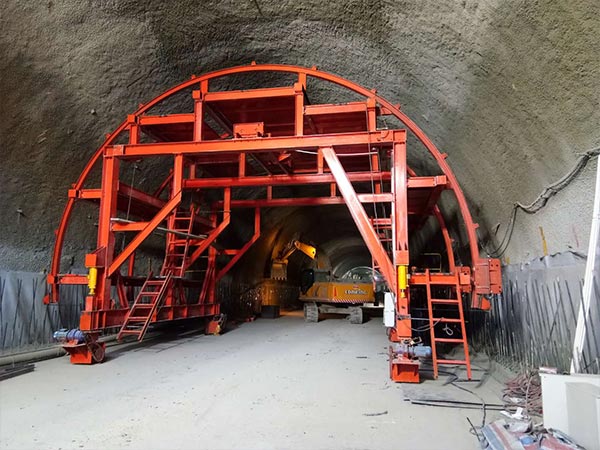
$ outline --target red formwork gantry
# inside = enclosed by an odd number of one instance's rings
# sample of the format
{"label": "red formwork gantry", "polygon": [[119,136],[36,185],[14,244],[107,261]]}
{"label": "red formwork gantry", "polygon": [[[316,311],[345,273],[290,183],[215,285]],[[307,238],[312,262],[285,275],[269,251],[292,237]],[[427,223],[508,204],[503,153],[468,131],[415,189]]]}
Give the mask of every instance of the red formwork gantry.
{"label": "red formwork gantry", "polygon": [[[121,334],[132,334],[141,339],[149,324],[186,318],[217,316],[220,312],[215,293],[217,283],[260,237],[261,207],[346,205],[395,301],[395,318],[389,337],[410,350],[391,352],[391,377],[398,381],[416,381],[417,361],[410,349],[413,333],[411,310],[411,286],[426,286],[431,306],[437,301],[429,291],[436,286],[450,287],[451,296],[438,302],[459,304],[463,331],[462,293],[471,294],[473,307],[486,308],[488,295],[500,292],[499,261],[480,257],[476,229],[463,193],[443,154],[410,118],[396,106],[369,89],[315,68],[254,63],[193,77],[138,108],[106,140],[94,154],[70,191],[58,230],[48,282],[51,288],[45,302],[58,302],[61,285],[84,284],[90,287],[80,319],[80,329],[93,337],[107,328],[121,327]],[[88,274],[61,273],[60,262],[67,229],[75,205],[81,201],[93,202],[99,208],[96,249],[85,257]],[[442,273],[410,270],[409,238],[430,215],[437,219],[446,246],[448,270]],[[443,190],[453,191],[470,248],[471,266],[456,266],[451,238],[438,203]],[[158,159],[167,160],[171,168],[152,193],[128,184],[119,170],[122,162]],[[240,249],[224,249],[216,240],[229,225],[233,208],[254,209],[254,236]],[[142,280],[133,272],[140,247],[158,229],[165,235],[165,257],[161,271]],[[211,89],[216,80],[234,76],[253,76],[258,73],[271,72],[294,77],[288,86],[222,91]],[[315,79],[336,84],[361,100],[341,103],[310,104],[310,82]],[[407,133],[412,133],[439,166],[434,175],[417,174],[407,166]],[[194,109],[151,113],[171,98],[189,92]],[[277,186],[323,186],[321,196],[277,196]],[[267,188],[263,198],[237,199],[232,190]],[[206,212],[189,195],[199,195],[212,191],[211,202]],[[380,128],[378,118],[396,117],[403,125],[396,129]],[[93,167],[101,165],[101,186],[89,186]],[[216,256],[229,255],[229,262],[219,267]],[[127,245],[115,245],[124,233]],[[434,362],[436,335],[431,331]],[[133,286],[143,286],[137,296],[133,295]],[[468,364],[467,346],[463,363]]]}

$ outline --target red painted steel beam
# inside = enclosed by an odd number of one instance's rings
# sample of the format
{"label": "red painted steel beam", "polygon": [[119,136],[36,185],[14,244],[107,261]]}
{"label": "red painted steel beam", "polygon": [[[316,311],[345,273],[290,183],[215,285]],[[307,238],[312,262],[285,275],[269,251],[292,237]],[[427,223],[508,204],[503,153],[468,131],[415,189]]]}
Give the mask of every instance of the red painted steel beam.
{"label": "red painted steel beam", "polygon": [[394,258],[395,265],[409,265],[408,240],[408,223],[407,219],[408,209],[407,186],[406,147],[405,141],[394,143],[392,173],[393,171],[393,189],[395,201],[393,206],[394,208],[394,217],[395,225],[394,229],[396,246]]}
{"label": "red painted steel beam", "polygon": [[387,253],[383,247],[376,232],[373,228],[360,200],[346,174],[333,148],[321,148],[323,156],[336,180],[339,189],[364,241],[381,270],[386,281],[393,293],[397,291],[396,287],[397,283],[394,266]]}
{"label": "red painted steel beam", "polygon": [[226,187],[224,191],[223,212],[223,219],[219,225],[209,232],[207,238],[200,242],[198,246],[190,256],[187,266],[191,266],[217,238],[225,229],[229,225],[231,217],[231,189]]}
{"label": "red painted steel beam", "polygon": [[[452,245],[453,241],[449,233],[445,220],[441,211],[437,204],[433,204],[432,207],[432,211],[440,227],[447,251],[447,254],[449,269],[450,272],[455,272],[456,268],[455,259]],[[410,186],[410,180],[417,177],[416,172],[411,168],[407,165],[407,173],[409,176],[409,188]],[[444,185],[448,184],[447,183],[446,177],[444,175]]]}
{"label": "red painted steel beam", "polygon": [[168,201],[154,218],[145,226],[143,230],[138,233],[121,253],[116,257],[114,259],[110,265],[107,275],[110,276],[118,270],[125,262],[129,257],[143,242],[168,216],[179,204],[181,202],[182,194],[180,190],[176,195]]}
{"label": "red painted steel beam", "polygon": [[126,184],[119,182],[118,190],[120,195],[126,197],[143,204],[154,208],[159,209],[165,205],[165,201],[150,194],[144,192],[140,190]]}
{"label": "red painted steel beam", "polygon": [[[248,200],[231,200],[231,208],[250,208],[306,206],[314,206],[341,205],[346,203],[344,197],[334,196],[336,197],[318,197],[288,198],[272,198]],[[392,193],[385,193],[381,194],[356,194],[357,198],[360,203],[387,203],[392,202],[393,198]],[[214,206],[223,207],[223,202],[216,202]]]}
{"label": "red painted steel beam", "polygon": [[293,87],[276,87],[274,88],[263,88],[247,90],[220,91],[206,92],[203,96],[203,100],[207,102],[226,101],[237,100],[258,99],[278,97],[294,97],[295,92]]}
{"label": "red painted steel beam", "polygon": [[[156,319],[150,322],[155,323],[172,320],[199,317],[204,317],[213,316],[218,313],[219,304],[209,303],[200,304],[196,303],[197,304],[161,306],[156,315]],[[90,311],[82,311],[80,322],[81,329],[87,331],[98,331],[103,329],[122,325],[126,314],[129,312],[129,308],[125,309],[102,309]]]}
{"label": "red painted steel beam", "polygon": [[[335,182],[333,175],[329,173],[322,174],[282,175],[263,176],[227,177],[190,179],[184,180],[183,184],[184,188],[197,189],[232,187],[267,186],[290,185],[319,184],[329,184]],[[437,176],[413,177],[409,178],[407,187],[410,189],[431,188],[445,188],[447,183],[446,176]],[[389,181],[391,178],[391,172],[348,172],[347,177],[352,182]]]}
{"label": "red painted steel beam", "polygon": [[412,285],[423,285],[428,283],[434,285],[454,285],[460,282],[459,274],[455,272],[455,273],[429,273],[430,278],[428,282],[427,274],[423,273],[412,273],[409,282]]}
{"label": "red painted steel beam", "polygon": [[[302,175],[285,175],[255,176],[212,178],[186,179],[183,183],[184,188],[195,189],[232,187],[270,186],[293,185],[316,184],[328,184],[336,181],[332,174],[304,174]],[[391,178],[389,172],[376,173],[366,172],[355,172],[347,174],[351,182],[369,182],[374,179],[387,181]],[[415,184],[424,184],[435,183],[434,177],[428,177],[428,180],[421,180]]]}
{"label": "red painted steel beam", "polygon": [[102,196],[102,189],[82,189],[78,190],[74,189],[68,190],[68,197],[74,199],[95,200],[99,200]]}
{"label": "red painted steel beam", "polygon": [[141,222],[125,223],[113,222],[111,227],[113,232],[125,232],[140,231],[144,229],[148,224],[148,222]]}
{"label": "red painted steel beam", "polygon": [[260,209],[256,207],[255,212],[254,233],[250,240],[240,249],[234,252],[232,259],[216,274],[216,282],[218,282],[239,260],[259,238],[261,233],[260,224]]}
{"label": "red painted steel beam", "polygon": [[368,145],[375,146],[386,145],[391,146],[392,142],[404,140],[406,130],[385,130],[381,131],[299,136],[287,136],[267,138],[245,138],[216,141],[188,142],[167,142],[124,145],[116,145],[106,149],[107,156],[122,158],[134,158],[146,156],[162,156],[180,154],[184,155],[208,153],[253,152],[266,152],[276,150],[315,149],[320,147],[351,146],[361,146]]}
{"label": "red painted steel beam", "polygon": [[[111,218],[116,216],[117,209],[120,162],[118,158],[108,157],[105,156],[103,162],[101,187],[102,191],[102,196],[100,200],[99,210],[97,241],[97,251],[101,266],[106,267],[111,261],[114,253],[115,237],[111,229]],[[110,274],[103,270],[99,275],[96,290],[96,295],[92,297],[91,305],[86,302],[86,310],[93,309],[108,308],[110,304]]]}
{"label": "red painted steel beam", "polygon": [[366,114],[367,108],[366,102],[349,102],[351,103],[337,104],[326,104],[306,105],[304,108],[304,116],[323,115],[344,114],[361,112]]}
{"label": "red painted steel beam", "polygon": [[61,274],[57,276],[56,283],[60,284],[75,285],[88,285],[89,280],[87,275],[73,274]]}
{"label": "red painted steel beam", "polygon": [[[441,170],[448,178],[449,182],[448,186],[455,192],[463,220],[468,234],[473,266],[478,269],[479,250],[477,243],[476,231],[477,226],[473,221],[463,193],[454,175],[446,161],[446,155],[441,153],[417,125],[400,110],[398,105],[394,105],[376,94],[374,90],[368,89],[350,81],[329,73],[323,72],[314,67],[308,68],[295,66],[270,64],[262,65],[252,65],[229,68],[205,74],[199,77],[195,77],[166,91],[152,100],[140,106],[133,116],[138,117],[142,116],[164,100],[188,88],[207,87],[210,80],[234,74],[248,74],[258,72],[276,72],[297,74],[299,79],[305,80],[308,76],[336,84],[365,97],[375,99],[382,114],[391,114],[397,117],[425,146],[437,162]],[[75,202],[75,198],[69,198],[65,207],[56,236],[51,267],[48,279],[52,286],[52,295],[44,301],[56,301],[58,297],[58,285],[53,281],[58,275],[63,244],[67,228]],[[81,189],[89,177],[92,168],[101,158],[106,153],[113,150],[108,146],[112,146],[121,132],[131,127],[129,120],[122,123],[112,134],[107,136],[106,140],[89,161],[74,186],[74,190]]]}
{"label": "red painted steel beam", "polygon": [[194,113],[183,113],[181,114],[172,114],[159,116],[149,115],[142,115],[137,118],[137,123],[141,126],[166,125],[175,124],[190,123],[194,123]]}
{"label": "red painted steel beam", "polygon": [[[134,201],[146,206],[149,206],[157,210],[163,208],[166,203],[166,201],[155,196],[147,193],[123,183],[119,182],[119,195],[128,199],[130,198]],[[193,221],[205,229],[211,226],[210,222],[206,218],[202,217],[196,216]],[[172,171],[167,178],[171,184],[172,182]],[[113,229],[115,230],[120,227],[115,228],[113,223]]]}

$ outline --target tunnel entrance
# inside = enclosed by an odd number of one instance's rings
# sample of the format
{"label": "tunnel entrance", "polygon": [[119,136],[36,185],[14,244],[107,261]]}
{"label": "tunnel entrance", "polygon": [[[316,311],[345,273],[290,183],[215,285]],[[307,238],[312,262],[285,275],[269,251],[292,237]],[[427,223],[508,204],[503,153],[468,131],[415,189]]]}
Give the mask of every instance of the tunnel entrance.
{"label": "tunnel entrance", "polygon": [[[218,329],[220,308],[216,293],[220,281],[260,239],[272,259],[277,246],[288,245],[292,231],[284,225],[264,227],[265,210],[312,207],[310,223],[320,224],[313,231],[326,237],[320,245],[337,247],[338,268],[352,269],[343,230],[337,228],[342,222],[328,219],[328,208],[342,207],[369,254],[360,264],[380,273],[384,281],[389,314],[385,316],[390,338],[390,376],[396,381],[418,382],[419,358],[431,355],[436,376],[438,364],[464,364],[471,376],[462,302],[469,296],[473,308],[489,307],[488,295],[500,292],[499,261],[480,258],[474,223],[459,185],[443,154],[399,108],[370,90],[342,78],[312,68],[253,64],[206,74],[183,83],[142,106],[125,120],[95,153],[70,192],[58,232],[49,279],[51,290],[45,301],[59,302],[61,284],[88,284],[89,291],[80,320],[80,331],[66,344],[74,363],[98,360],[98,333],[118,327],[120,337],[131,335],[141,340],[151,324],[189,318],[207,318],[209,330]],[[95,250],[84,257],[88,274],[60,273],[61,253],[74,207],[83,202],[93,203],[99,220]],[[469,264],[457,265],[451,238],[439,201],[443,192],[452,194],[471,257]],[[412,244],[431,216],[437,224],[444,261],[429,266]],[[412,296],[415,291],[424,292],[419,305],[426,304],[430,347],[424,346],[415,334]],[[162,249],[160,269],[155,271],[139,266],[145,246],[154,239]],[[464,358],[450,361],[437,356],[437,344],[463,345]],[[252,230],[236,248],[226,234],[243,222],[247,218]],[[458,326],[459,335],[451,338],[438,335],[438,324]],[[428,171],[417,174],[408,164],[427,160]],[[144,172],[138,185],[128,182],[129,170]]]}

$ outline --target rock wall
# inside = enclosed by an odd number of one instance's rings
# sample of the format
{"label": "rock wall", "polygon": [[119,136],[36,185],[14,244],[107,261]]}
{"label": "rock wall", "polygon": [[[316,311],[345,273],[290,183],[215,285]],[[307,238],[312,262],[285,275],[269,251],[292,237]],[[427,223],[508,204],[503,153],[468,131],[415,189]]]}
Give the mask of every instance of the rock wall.
{"label": "rock wall", "polygon": [[[465,189],[484,234],[500,223],[499,236],[505,231],[513,202],[529,203],[549,183],[560,177],[575,161],[578,153],[600,145],[598,33],[600,29],[600,4],[595,0],[550,1],[480,0],[329,1],[249,0],[240,1],[74,0],[32,2],[21,0],[6,0],[0,4],[0,145],[2,154],[0,202],[0,264],[2,268],[38,271],[48,266],[53,237],[68,189],[106,133],[111,131],[137,106],[191,75],[251,61],[313,65],[373,88],[402,107],[449,156],[449,161]],[[516,231],[506,254],[514,263],[542,254],[539,226],[543,227],[551,253],[568,249],[585,251],[591,215],[593,164],[568,188],[551,200],[546,208],[534,216],[518,215]],[[94,246],[93,234],[81,232],[85,225],[93,228],[94,216],[83,214],[75,221],[66,254],[79,255]],[[416,164],[425,164],[414,148]]]}

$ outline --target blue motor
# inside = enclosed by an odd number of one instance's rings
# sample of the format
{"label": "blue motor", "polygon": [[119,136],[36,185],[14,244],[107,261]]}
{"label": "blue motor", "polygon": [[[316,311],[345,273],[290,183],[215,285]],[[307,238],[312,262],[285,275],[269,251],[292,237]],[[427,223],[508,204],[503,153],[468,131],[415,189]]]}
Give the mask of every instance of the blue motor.
{"label": "blue motor", "polygon": [[69,330],[65,328],[54,332],[53,335],[54,340],[58,342],[63,343],[71,341],[74,341],[80,344],[85,342],[85,334],[81,330],[77,329],[71,329]]}
{"label": "blue motor", "polygon": [[431,347],[420,344],[416,345],[413,345],[405,343],[393,343],[392,345],[393,351],[397,354],[404,355],[408,356],[412,358],[426,358],[431,357],[432,351]]}

